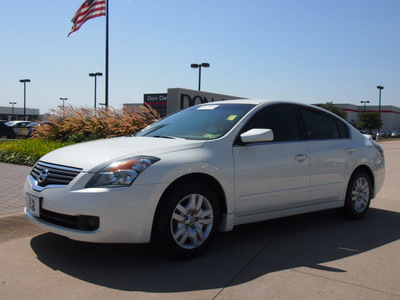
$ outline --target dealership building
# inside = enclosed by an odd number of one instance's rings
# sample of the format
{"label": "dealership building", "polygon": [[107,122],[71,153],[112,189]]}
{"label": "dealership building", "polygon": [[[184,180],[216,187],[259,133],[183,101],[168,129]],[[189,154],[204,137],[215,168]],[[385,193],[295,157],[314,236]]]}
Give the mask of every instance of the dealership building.
{"label": "dealership building", "polygon": [[[203,103],[233,99],[244,99],[241,97],[207,92],[180,88],[171,88],[165,93],[144,94],[143,103],[147,103],[159,113],[161,117],[163,117],[169,114],[187,107]],[[382,105],[381,108],[381,118],[383,122],[382,130],[391,130],[400,128],[400,107]],[[379,112],[379,106],[370,106],[347,104],[335,104],[343,109],[346,113],[346,121],[352,124],[357,124],[358,120],[358,114],[362,112]],[[124,106],[129,107],[142,104],[124,104]]]}
{"label": "dealership building", "polygon": [[[24,108],[22,107],[16,107],[9,105],[11,106],[4,107],[6,106],[0,106],[0,120],[10,121],[11,120],[24,120]],[[25,113],[25,119],[30,121],[39,119],[39,109],[26,108]]]}
{"label": "dealership building", "polygon": [[[380,110],[381,112],[381,119],[383,123],[381,130],[387,130],[400,129],[400,108],[395,106],[382,105]],[[358,124],[358,114],[364,112],[379,112],[379,105],[373,106],[366,106],[360,105],[360,106],[349,104],[335,104],[343,109],[346,113],[346,119],[349,123],[354,124]]]}
{"label": "dealership building", "polygon": [[[198,104],[231,99],[242,99],[244,98],[232,95],[220,94],[202,91],[179,88],[169,88],[166,93],[162,93],[144,94],[143,103],[130,103],[124,104],[124,107],[134,107],[146,103],[152,107],[163,117],[176,111]],[[383,105],[381,108],[381,118],[383,122],[382,130],[387,130],[400,129],[400,108],[395,106]],[[340,104],[334,103],[347,113],[346,120],[352,124],[357,124],[358,120],[358,114],[362,112],[379,112],[379,106],[370,106],[347,104]],[[0,106],[0,120],[24,120],[24,110],[22,107],[4,106]],[[35,120],[39,118],[39,109],[26,108],[26,120]]]}

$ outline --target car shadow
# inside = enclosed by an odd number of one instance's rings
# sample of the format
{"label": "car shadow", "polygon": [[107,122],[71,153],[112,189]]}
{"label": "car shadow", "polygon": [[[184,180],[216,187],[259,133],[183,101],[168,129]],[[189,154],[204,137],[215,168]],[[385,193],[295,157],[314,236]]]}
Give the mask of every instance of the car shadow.
{"label": "car shadow", "polygon": [[[236,227],[232,232],[219,233],[210,249],[203,256],[190,260],[175,261],[161,254],[149,245],[115,244],[96,244],[73,241],[55,234],[47,233],[34,237],[31,241],[31,247],[41,262],[51,268],[90,283],[119,290],[164,293],[222,288],[230,284],[242,284],[270,273],[293,268],[307,267],[329,272],[346,272],[346,270],[332,268],[324,265],[324,263],[364,253],[400,239],[400,213],[371,208],[368,214],[364,219],[357,221],[343,220],[332,210],[246,225]],[[250,263],[257,263],[259,267],[244,271]]]}

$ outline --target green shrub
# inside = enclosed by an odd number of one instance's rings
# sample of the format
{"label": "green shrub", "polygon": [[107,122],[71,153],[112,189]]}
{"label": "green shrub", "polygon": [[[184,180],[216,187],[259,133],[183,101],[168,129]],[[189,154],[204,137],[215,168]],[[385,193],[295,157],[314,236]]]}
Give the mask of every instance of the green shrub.
{"label": "green shrub", "polygon": [[0,161],[3,162],[24,165],[32,166],[39,158],[48,153],[58,148],[71,144],[72,143],[64,143],[46,140],[32,139],[25,140],[19,140],[3,142],[0,142]]}

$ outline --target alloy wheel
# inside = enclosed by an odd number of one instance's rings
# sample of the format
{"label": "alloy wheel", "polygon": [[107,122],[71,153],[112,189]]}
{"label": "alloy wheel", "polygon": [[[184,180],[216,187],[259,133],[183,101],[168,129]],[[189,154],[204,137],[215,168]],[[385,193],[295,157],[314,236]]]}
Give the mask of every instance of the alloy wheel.
{"label": "alloy wheel", "polygon": [[207,239],[211,233],[214,220],[214,215],[212,206],[205,196],[198,194],[191,194],[184,197],[176,206],[173,212],[171,220],[171,231],[174,241],[181,247],[185,249],[194,249],[202,245]]}
{"label": "alloy wheel", "polygon": [[364,211],[368,206],[370,195],[370,189],[368,181],[363,177],[359,177],[355,182],[353,186],[351,197],[353,209],[358,213],[360,213]]}

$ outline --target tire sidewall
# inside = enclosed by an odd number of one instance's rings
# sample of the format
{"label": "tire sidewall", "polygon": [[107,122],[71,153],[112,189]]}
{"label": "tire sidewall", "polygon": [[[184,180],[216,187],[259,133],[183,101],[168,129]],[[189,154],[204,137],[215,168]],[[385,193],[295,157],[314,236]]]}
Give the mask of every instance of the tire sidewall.
{"label": "tire sidewall", "polygon": [[[345,204],[343,208],[344,212],[344,214],[347,218],[354,219],[359,219],[363,217],[367,212],[369,208],[371,200],[372,194],[372,188],[371,181],[369,175],[364,171],[360,170],[355,173],[354,173],[351,178],[346,192]],[[369,194],[368,201],[367,205],[363,211],[359,212],[356,211],[353,206],[352,199],[352,193],[354,186],[359,178],[363,178],[367,181],[369,188]]]}
{"label": "tire sidewall", "polygon": [[[220,207],[214,192],[206,185],[202,183],[187,183],[178,188],[174,188],[161,198],[155,217],[153,233],[154,241],[161,251],[179,259],[193,258],[201,254],[209,245],[216,233],[220,218]],[[175,241],[172,235],[171,228],[171,219],[177,204],[190,194],[199,194],[205,197],[211,205],[213,212],[213,224],[209,235],[205,241],[198,247],[194,249],[186,249],[179,246]]]}

